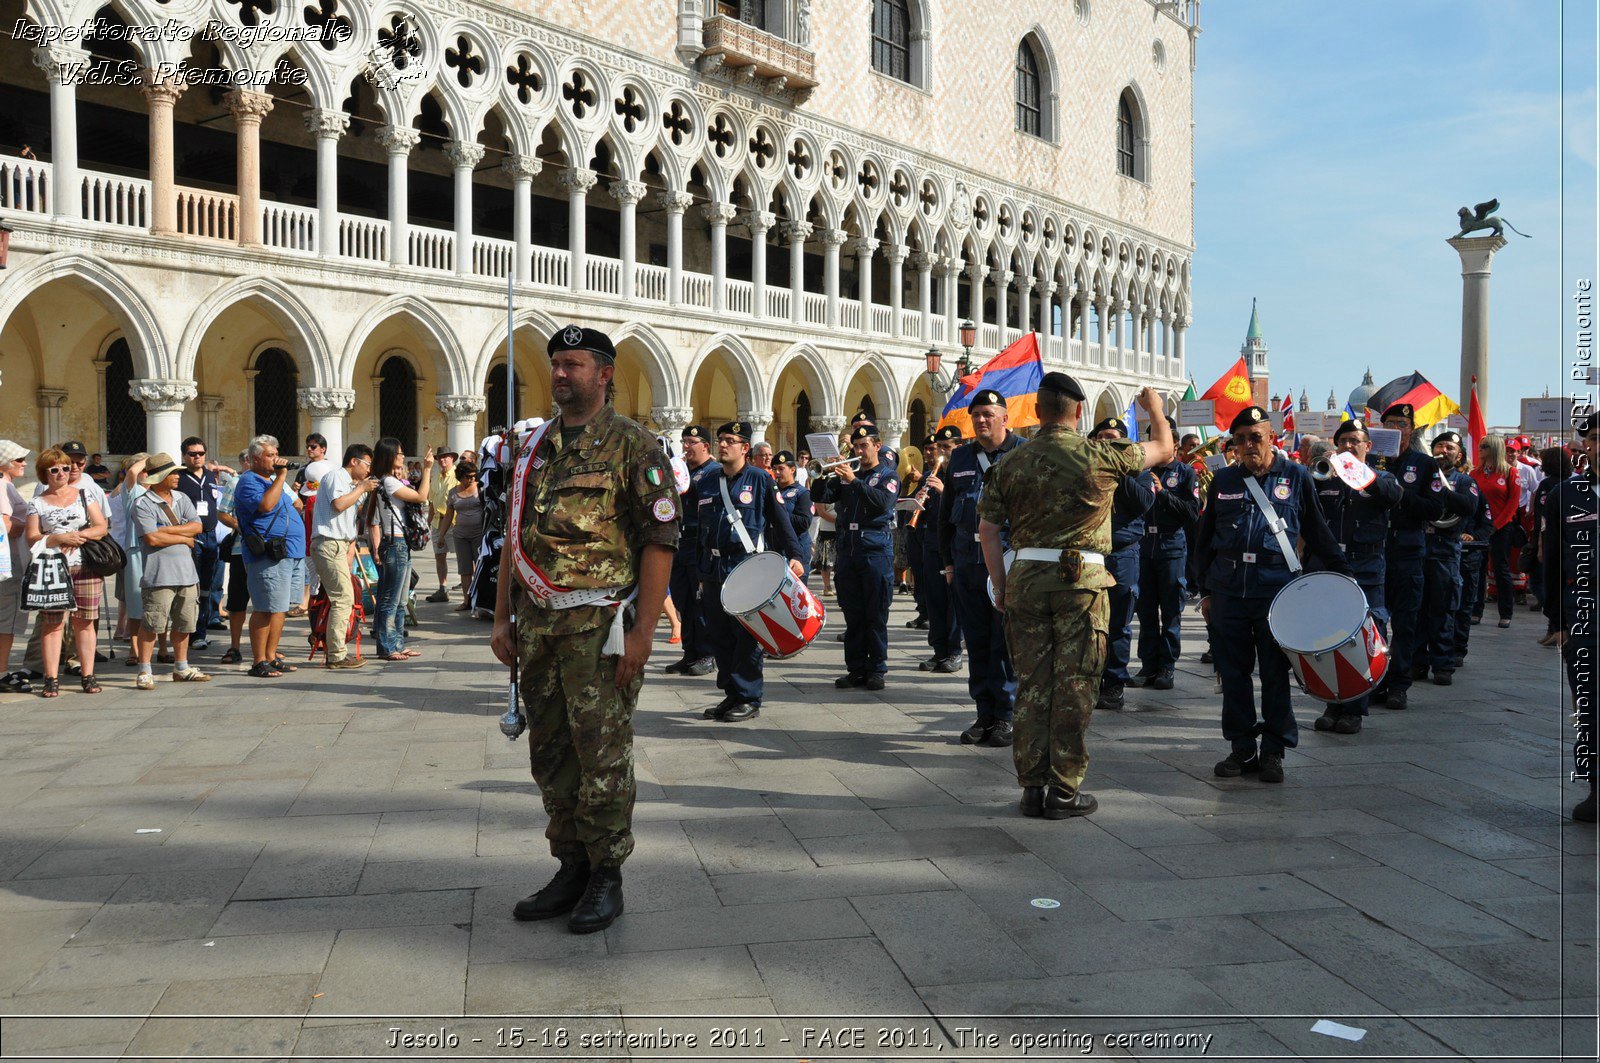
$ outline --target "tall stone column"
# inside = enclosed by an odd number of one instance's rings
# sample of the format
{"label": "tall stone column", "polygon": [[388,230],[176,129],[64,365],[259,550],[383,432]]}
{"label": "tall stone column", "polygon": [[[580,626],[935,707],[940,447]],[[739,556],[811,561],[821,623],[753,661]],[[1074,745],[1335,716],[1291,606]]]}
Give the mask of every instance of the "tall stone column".
{"label": "tall stone column", "polygon": [[239,200],[238,244],[245,247],[259,247],[261,243],[260,157],[260,128],[262,120],[273,108],[274,102],[270,94],[236,88],[227,94],[226,101],[235,121],[236,133],[236,188]]}
{"label": "tall stone column", "polygon": [[774,415],[771,410],[747,410],[738,412],[738,418],[749,423],[752,429],[752,445],[765,440],[765,432],[773,421]]}
{"label": "tall stone column", "polygon": [[927,252],[917,251],[910,255],[910,264],[918,276],[920,324],[919,341],[925,343],[931,342],[932,326],[932,271],[937,257]]}
{"label": "tall stone column", "polygon": [[676,445],[683,430],[693,423],[694,411],[689,407],[652,406],[650,414],[659,434],[666,436]]}
{"label": "tall stone column", "polygon": [[377,140],[387,153],[388,163],[389,261],[393,264],[406,265],[410,264],[409,243],[408,169],[409,154],[420,141],[420,132],[409,127],[383,126],[377,133]]}
{"label": "tall stone column", "polygon": [[68,390],[64,388],[38,387],[36,393],[36,402],[40,411],[39,420],[40,439],[37,446],[30,448],[36,455],[39,450],[66,441],[62,423],[61,411],[68,396]]}
{"label": "tall stone column", "polygon": [[338,208],[338,158],[337,147],[340,139],[348,130],[351,116],[343,111],[324,109],[310,109],[305,113],[304,120],[307,131],[315,137],[316,146],[318,226],[318,255],[325,258],[336,257],[340,255]]}
{"label": "tall stone column", "polygon": [[668,241],[668,287],[667,302],[674,307],[682,303],[683,220],[684,213],[692,202],[692,196],[685,192],[669,192],[660,193],[659,200],[667,213]]}
{"label": "tall stone column", "polygon": [[963,261],[958,257],[945,257],[941,263],[941,282],[942,300],[946,325],[945,335],[947,343],[955,343],[958,337],[957,326],[957,279],[963,267]]}
{"label": "tall stone column", "polygon": [[446,416],[446,432],[448,446],[459,453],[469,453],[475,451],[477,444],[477,420],[486,409],[486,398],[481,395],[439,395],[435,405]]}
{"label": "tall stone column", "polygon": [[149,170],[151,185],[150,220],[152,234],[171,235],[177,233],[177,217],[174,169],[173,108],[188,85],[174,78],[163,78],[157,70],[145,69],[141,91],[147,102],[148,116]]}
{"label": "tall stone column", "polygon": [[858,289],[858,300],[860,304],[860,331],[870,334],[873,330],[872,316],[873,258],[880,241],[870,237],[862,237],[851,242],[849,249],[857,257]]}
{"label": "tall stone column", "polygon": [[1191,320],[1187,317],[1180,315],[1174,321],[1172,361],[1169,365],[1169,372],[1176,377],[1184,374],[1185,347],[1186,335]]}
{"label": "tall stone column", "polygon": [[569,167],[561,172],[557,181],[568,194],[569,212],[569,288],[574,292],[585,292],[589,290],[587,273],[586,238],[586,196],[598,181],[598,174],[592,170],[580,167]]}
{"label": "tall stone column", "polygon": [[[221,451],[222,441],[220,426],[220,415],[227,402],[223,396],[212,394],[199,394],[198,399],[200,414],[200,430],[198,434],[206,444],[209,454],[222,456],[212,459],[229,465],[233,464],[232,455],[223,455]],[[104,440],[101,449],[105,449]]]}
{"label": "tall stone column", "polygon": [[835,328],[839,326],[840,314],[839,304],[840,264],[840,249],[849,237],[845,230],[828,228],[822,231],[820,237],[824,246],[824,272],[825,320],[828,327]]}
{"label": "tall stone column", "polygon": [[52,175],[49,210],[54,217],[75,219],[82,217],[82,194],[79,174],[76,111],[76,87],[79,74],[89,60],[86,51],[60,44],[33,49],[33,63],[45,73],[49,85]]}
{"label": "tall stone column", "polygon": [[1022,274],[1017,278],[1018,290],[1018,311],[1019,333],[1026,333],[1030,328],[1030,294],[1034,286],[1034,279],[1031,274]]}
{"label": "tall stone column", "polygon": [[776,214],[766,211],[751,211],[744,214],[744,223],[750,237],[752,258],[751,275],[753,298],[752,315],[758,319],[766,319],[767,311],[765,302],[767,269],[767,234],[776,222]]}
{"label": "tall stone column", "polygon": [[98,356],[92,363],[96,372],[95,388],[97,412],[97,427],[95,449],[103,453],[109,451],[108,440],[106,375],[110,364],[109,360]]}
{"label": "tall stone column", "polygon": [[980,344],[984,321],[984,311],[985,281],[990,271],[989,267],[980,261],[975,260],[966,268],[969,281],[969,311],[968,316],[975,324]]}
{"label": "tall stone column", "polygon": [[452,141],[445,146],[445,154],[451,164],[453,173],[454,251],[454,271],[458,276],[472,273],[473,230],[472,219],[473,188],[472,183],[473,172],[485,154],[485,147],[474,142]]}
{"label": "tall stone column", "polygon": [[1460,380],[1459,402],[1465,407],[1470,397],[1474,376],[1476,379],[1480,407],[1487,410],[1490,402],[1489,286],[1493,256],[1508,243],[1503,236],[1457,237],[1447,241],[1460,256],[1463,285]]}
{"label": "tall stone column", "polygon": [[164,452],[170,455],[177,455],[183,438],[182,413],[187,404],[197,398],[198,390],[194,381],[167,379],[147,379],[133,379],[129,386],[129,394],[145,408],[147,421],[147,448],[151,453]]}
{"label": "tall stone column", "polygon": [[1111,304],[1105,299],[1101,298],[1095,302],[1097,321],[1097,336],[1099,352],[1099,364],[1103,367],[1108,366],[1109,352],[1110,322],[1109,316],[1112,310]]}
{"label": "tall stone column", "polygon": [[532,276],[531,213],[531,181],[542,169],[542,162],[533,155],[508,155],[501,162],[501,169],[512,178],[513,190],[514,275],[518,282],[528,283]]}
{"label": "tall stone column", "polygon": [[1003,269],[996,274],[995,288],[996,292],[996,319],[998,327],[997,349],[1004,349],[1007,345],[1007,335],[1010,325],[1009,302],[1009,288],[1015,277],[1014,271]]}
{"label": "tall stone column", "polygon": [[321,433],[328,441],[327,453],[332,461],[339,463],[343,455],[345,422],[346,416],[356,402],[356,392],[352,389],[322,388],[310,387],[297,389],[296,395],[298,408],[307,414],[310,432]]}
{"label": "tall stone column", "polygon": [[[1038,306],[1039,310],[1037,331],[1046,338],[1053,336],[1053,297],[1057,289],[1056,282],[1052,281],[1041,282]],[[1063,334],[1063,343],[1065,338]]]}
{"label": "tall stone column", "polygon": [[812,235],[814,228],[811,223],[802,221],[792,221],[785,226],[785,234],[789,241],[790,257],[791,311],[791,322],[797,324],[804,322],[804,250],[806,240]]}
{"label": "tall stone column", "polygon": [[902,445],[903,436],[909,427],[909,421],[901,418],[889,418],[878,421],[879,434],[882,445],[892,448],[898,451]]}
{"label": "tall stone column", "polygon": [[902,334],[902,325],[904,269],[904,263],[909,254],[909,247],[903,244],[891,243],[885,248],[885,255],[890,265],[890,280],[889,284],[891,317],[890,335],[899,338]]}
{"label": "tall stone column", "polygon": [[637,252],[636,221],[638,204],[647,192],[647,185],[637,181],[614,181],[608,187],[609,194],[619,203],[619,254],[621,275],[619,285],[619,294],[623,300],[630,301],[634,299]]}
{"label": "tall stone column", "polygon": [[704,204],[702,212],[710,227],[710,242],[712,273],[711,290],[711,309],[714,314],[723,314],[726,309],[727,266],[726,251],[727,224],[735,217],[736,212],[731,203],[713,203]]}

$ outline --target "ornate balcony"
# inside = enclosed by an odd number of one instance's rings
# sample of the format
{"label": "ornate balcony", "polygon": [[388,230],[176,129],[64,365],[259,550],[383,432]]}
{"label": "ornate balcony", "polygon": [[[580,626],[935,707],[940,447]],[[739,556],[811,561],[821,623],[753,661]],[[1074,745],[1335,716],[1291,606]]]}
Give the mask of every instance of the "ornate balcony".
{"label": "ornate balcony", "polygon": [[770,83],[773,91],[792,91],[804,94],[817,85],[814,53],[807,48],[733,18],[720,15],[705,19],[703,32],[704,50],[699,61],[702,71],[707,73],[719,70],[732,75],[735,81],[760,79]]}

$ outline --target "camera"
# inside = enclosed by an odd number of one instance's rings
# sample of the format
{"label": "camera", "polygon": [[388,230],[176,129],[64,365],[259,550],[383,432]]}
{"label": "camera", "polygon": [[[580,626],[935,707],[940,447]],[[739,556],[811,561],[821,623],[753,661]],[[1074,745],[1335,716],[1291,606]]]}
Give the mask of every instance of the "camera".
{"label": "camera", "polygon": [[280,467],[284,468],[290,471],[295,471],[302,468],[302,463],[291,461],[282,462]]}

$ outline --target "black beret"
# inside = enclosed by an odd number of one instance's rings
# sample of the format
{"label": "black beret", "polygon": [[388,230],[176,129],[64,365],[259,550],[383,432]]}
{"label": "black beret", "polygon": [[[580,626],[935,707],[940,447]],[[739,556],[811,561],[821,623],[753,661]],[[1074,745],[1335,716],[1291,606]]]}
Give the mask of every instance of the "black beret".
{"label": "black beret", "polygon": [[1459,447],[1461,443],[1461,438],[1459,434],[1453,431],[1447,431],[1441,433],[1432,440],[1433,445],[1442,442],[1453,443]]}
{"label": "black beret", "polygon": [[1169,430],[1174,433],[1177,433],[1178,426],[1175,418],[1169,415],[1165,417],[1165,419],[1169,426]]}
{"label": "black beret", "polygon": [[855,424],[848,436],[850,443],[863,439],[878,439],[878,427],[870,421],[862,421]]}
{"label": "black beret", "polygon": [[774,465],[794,466],[797,464],[795,456],[792,452],[785,450],[777,453],[772,461]]}
{"label": "black beret", "polygon": [[1594,429],[1596,422],[1596,414],[1590,414],[1576,420],[1574,423],[1575,430],[1580,438],[1588,435]]}
{"label": "black beret", "polygon": [[1230,433],[1236,433],[1244,429],[1270,420],[1268,413],[1261,406],[1252,405],[1246,407],[1237,414],[1230,425]]}
{"label": "black beret", "polygon": [[958,441],[964,438],[960,428],[953,424],[940,427],[933,435],[935,442]]}
{"label": "black beret", "polygon": [[1117,432],[1124,438],[1128,438],[1128,431],[1125,423],[1121,418],[1113,416],[1104,419],[1097,423],[1091,431],[1090,436],[1098,435],[1102,431],[1109,429]]}
{"label": "black beret", "polygon": [[733,421],[720,425],[717,430],[717,436],[733,435],[748,443],[753,439],[753,427],[749,422]]}
{"label": "black beret", "polygon": [[1003,407],[1007,407],[1007,402],[1004,396],[992,389],[980,389],[974,393],[968,404],[969,413],[975,407],[981,405],[995,405]]}
{"label": "black beret", "polygon": [[1346,434],[1356,432],[1367,432],[1366,423],[1360,419],[1353,418],[1341,422],[1333,435],[1334,442]]}
{"label": "black beret", "polygon": [[866,422],[871,422],[872,418],[864,411],[858,411],[851,419],[851,425]]}
{"label": "black beret", "polygon": [[710,441],[710,437],[706,428],[701,425],[691,425],[682,430],[682,440],[692,440]]}
{"label": "black beret", "polygon": [[617,352],[611,340],[605,333],[573,324],[569,324],[554,334],[547,345],[547,355],[551,357],[560,352],[571,350],[582,350],[590,352],[601,358],[614,362]]}
{"label": "black beret", "polygon": [[925,447],[934,446],[937,442],[937,435],[930,433],[925,437],[920,446]]}
{"label": "black beret", "polygon": [[1411,404],[1405,403],[1396,403],[1387,408],[1382,415],[1384,419],[1391,417],[1404,417],[1408,419],[1414,419],[1414,408]]}
{"label": "black beret", "polygon": [[1044,375],[1041,380],[1037,390],[1056,392],[1076,401],[1084,401],[1087,397],[1080,384],[1070,375],[1060,372],[1051,372]]}

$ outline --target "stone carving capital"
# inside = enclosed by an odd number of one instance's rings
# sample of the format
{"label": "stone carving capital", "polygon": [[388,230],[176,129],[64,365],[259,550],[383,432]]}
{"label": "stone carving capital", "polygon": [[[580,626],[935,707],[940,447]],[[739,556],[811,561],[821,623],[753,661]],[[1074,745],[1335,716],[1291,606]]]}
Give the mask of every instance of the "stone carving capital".
{"label": "stone carving capital", "polygon": [[892,264],[903,264],[912,252],[908,245],[890,242],[884,246],[884,255]]}
{"label": "stone carving capital", "polygon": [[225,101],[237,124],[259,124],[266,115],[272,111],[274,104],[273,98],[270,94],[243,89],[234,89],[225,95]]}
{"label": "stone carving capital", "polygon": [[857,256],[871,256],[878,248],[880,243],[877,239],[869,237],[862,237],[851,241],[846,249]]}
{"label": "stone carving capital", "polygon": [[738,415],[739,419],[750,423],[758,434],[773,422],[774,416],[772,410],[750,410],[748,411],[739,411]]}
{"label": "stone carving capital", "polygon": [[651,417],[662,434],[679,433],[693,423],[694,411],[689,407],[656,406],[651,408]]}
{"label": "stone carving capital", "polygon": [[965,262],[958,256],[944,256],[939,259],[939,267],[941,272],[953,279],[962,271]]}
{"label": "stone carving capital", "polygon": [[90,56],[85,52],[60,43],[34,48],[32,54],[32,63],[43,71],[50,82],[63,85],[75,85]]}
{"label": "stone carving capital", "polygon": [[991,271],[990,267],[982,263],[975,261],[969,265],[966,271],[970,280],[975,283],[979,284],[983,283]]}
{"label": "stone carving capital", "polygon": [[542,161],[535,156],[529,155],[507,155],[502,161],[500,166],[503,171],[514,179],[530,179],[540,173],[542,169]]}
{"label": "stone carving capital", "polygon": [[387,125],[380,128],[375,138],[390,156],[407,156],[420,142],[420,132],[410,127]]}
{"label": "stone carving capital", "polygon": [[303,120],[307,131],[316,138],[337,139],[348,133],[351,117],[348,113],[339,110],[325,109],[311,109],[305,112]]}
{"label": "stone carving capital", "polygon": [[811,419],[811,426],[815,431],[837,434],[843,431],[848,423],[847,418],[841,415],[813,415]]}
{"label": "stone carving capital", "polygon": [[814,227],[811,223],[802,221],[792,221],[785,224],[784,229],[784,234],[790,241],[803,243],[810,238],[814,231]]}
{"label": "stone carving capital", "polygon": [[188,87],[186,83],[160,71],[148,68],[143,71],[141,91],[150,106],[173,107]]}
{"label": "stone carving capital", "polygon": [[183,380],[146,378],[132,380],[129,384],[129,395],[137,401],[149,412],[169,413],[182,411],[188,403],[196,398],[198,393],[197,385],[192,381]]}
{"label": "stone carving capital", "polygon": [[743,214],[742,221],[746,229],[754,236],[763,236],[776,224],[776,214],[768,211],[750,211]]}
{"label": "stone carving capital", "polygon": [[931,271],[938,257],[924,251],[911,252],[909,262],[913,269],[919,272]]}
{"label": "stone carving capital", "polygon": [[731,203],[713,203],[704,204],[701,209],[703,217],[713,226],[725,226],[735,218],[737,211]]}
{"label": "stone carving capital", "polygon": [[825,247],[832,248],[841,247],[849,238],[849,233],[843,229],[824,228],[818,235]]}
{"label": "stone carving capital", "polygon": [[446,144],[444,153],[455,170],[472,170],[482,161],[486,150],[484,146],[474,142],[452,141]]}
{"label": "stone carving capital", "polygon": [[897,438],[904,435],[909,427],[909,421],[904,419],[889,418],[879,422],[880,438],[888,439]]}
{"label": "stone carving capital", "polygon": [[341,416],[353,408],[356,401],[356,392],[351,389],[308,387],[297,389],[296,394],[298,408],[306,411],[313,416]]}
{"label": "stone carving capital", "polygon": [[683,214],[693,202],[693,198],[689,193],[678,191],[670,191],[658,193],[658,200],[664,209],[673,214]]}
{"label": "stone carving capital", "polygon": [[558,184],[570,194],[581,194],[585,195],[594,188],[598,181],[598,174],[593,170],[580,167],[568,167],[560,172],[558,176]]}
{"label": "stone carving capital", "polygon": [[39,387],[36,392],[36,403],[40,409],[59,409],[63,407],[68,395],[68,390],[63,388]]}
{"label": "stone carving capital", "polygon": [[648,191],[648,186],[642,182],[627,180],[619,180],[611,183],[608,187],[609,194],[622,205],[637,205],[644,198]]}
{"label": "stone carving capital", "polygon": [[436,401],[436,407],[451,421],[474,419],[486,410],[487,402],[483,395],[439,395]]}
{"label": "stone carving capital", "polygon": [[1188,329],[1192,323],[1190,317],[1184,314],[1180,314],[1173,319],[1173,324],[1174,328],[1180,331]]}

